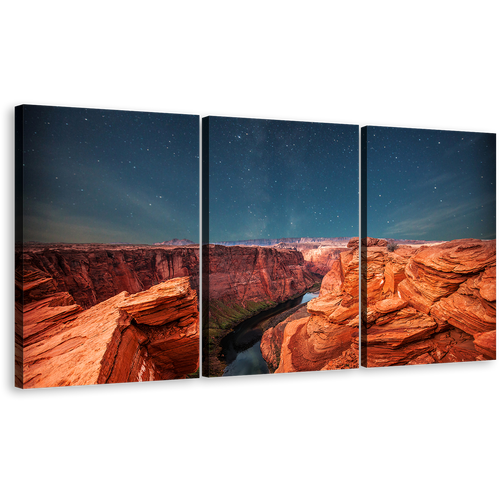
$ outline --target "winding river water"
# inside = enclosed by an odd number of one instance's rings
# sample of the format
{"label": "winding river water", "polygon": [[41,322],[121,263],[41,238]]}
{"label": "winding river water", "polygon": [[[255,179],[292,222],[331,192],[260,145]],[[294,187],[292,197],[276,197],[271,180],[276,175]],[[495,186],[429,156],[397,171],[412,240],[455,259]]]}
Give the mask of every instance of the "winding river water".
{"label": "winding river water", "polygon": [[227,365],[222,376],[227,376],[261,374],[269,373],[268,367],[262,356],[260,348],[260,342],[264,331],[262,327],[264,323],[274,316],[294,307],[307,302],[312,299],[318,297],[319,292],[308,292],[294,299],[289,300],[271,309],[262,312],[248,319],[241,323],[221,341],[221,355]]}

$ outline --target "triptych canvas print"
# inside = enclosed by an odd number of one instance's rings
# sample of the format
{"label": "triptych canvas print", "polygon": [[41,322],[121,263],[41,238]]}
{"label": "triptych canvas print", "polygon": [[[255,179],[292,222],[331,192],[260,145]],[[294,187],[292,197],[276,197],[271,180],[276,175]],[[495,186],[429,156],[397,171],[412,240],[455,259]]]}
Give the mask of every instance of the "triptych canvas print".
{"label": "triptych canvas print", "polygon": [[23,105],[16,108],[16,119],[15,386],[27,388],[334,370],[496,359],[496,309],[495,134],[241,118],[153,113]]}

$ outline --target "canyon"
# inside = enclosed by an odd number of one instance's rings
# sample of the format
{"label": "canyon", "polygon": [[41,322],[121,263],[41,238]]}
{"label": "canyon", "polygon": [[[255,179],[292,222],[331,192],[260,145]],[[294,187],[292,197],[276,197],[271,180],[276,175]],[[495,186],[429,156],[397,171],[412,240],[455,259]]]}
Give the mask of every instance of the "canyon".
{"label": "canyon", "polygon": [[155,286],[147,291],[131,295],[123,292],[87,310],[83,310],[65,294],[48,295],[44,300],[28,304],[24,309],[24,328],[17,332],[17,336],[22,336],[22,343],[16,342],[17,360],[24,368],[16,377],[17,385],[26,388],[127,382],[181,378],[197,370],[199,343],[197,301],[195,293],[190,289],[188,278],[177,278]]}
{"label": "canyon", "polygon": [[[16,316],[16,382],[18,386],[37,387],[159,379],[182,378],[196,371],[199,358],[196,333],[198,321],[190,312],[184,320],[189,326],[186,334],[166,308],[175,304],[166,300],[160,308],[165,316],[160,325],[152,324],[137,312],[127,311],[122,300],[142,292],[144,301],[152,308],[160,292],[170,295],[159,285],[181,277],[187,279],[191,291],[197,290],[199,279],[198,246],[72,244],[31,244],[16,252]],[[253,247],[212,247],[210,258],[210,317],[212,330],[222,331],[248,317],[299,295],[318,282],[318,275],[324,273],[325,263],[332,258],[331,248],[311,252],[315,272],[309,272],[302,253],[293,249]],[[114,367],[109,373],[103,367],[109,364],[110,355],[105,346],[122,345],[115,353]],[[96,330],[107,332],[96,344]],[[66,374],[69,362],[75,365],[70,376]],[[171,333],[167,342],[166,330]],[[158,357],[163,351],[165,359]],[[46,369],[52,375],[43,374]],[[92,362],[92,371],[87,365]]]}
{"label": "canyon", "polygon": [[304,263],[307,270],[321,279],[324,275],[328,273],[334,262],[337,260],[340,253],[346,250],[346,246],[351,238],[346,237],[332,238],[304,238],[259,239],[255,240],[243,240],[239,241],[218,243],[217,245],[228,246],[248,246],[271,247],[279,249],[290,249],[300,251],[304,258]]}
{"label": "canyon", "polygon": [[195,376],[199,365],[198,264],[198,246],[178,248],[155,248],[145,245],[44,245],[28,245],[16,251],[16,386],[26,388],[174,379]]}
{"label": "canyon", "polygon": [[[31,244],[16,252],[16,385],[20,387],[43,387],[173,379],[196,376],[199,365],[199,322],[198,313],[199,253],[197,245],[177,245]],[[343,242],[283,241],[266,246],[250,245],[204,245],[203,250],[203,375],[221,377],[227,365],[220,345],[235,327],[260,316],[263,330],[240,333],[239,341],[258,336],[258,349],[271,373],[283,373],[357,368],[359,364],[359,238]],[[364,310],[361,316],[361,365],[369,367],[442,363],[496,359],[496,242],[468,239],[422,244],[417,240],[399,245],[385,239],[367,238],[361,248]],[[300,296],[321,283],[318,297],[300,306]]]}
{"label": "canyon", "polygon": [[88,308],[112,297],[123,291],[134,293],[145,290],[156,284],[169,279],[180,277],[190,277],[191,287],[197,290],[199,283],[199,245],[175,247],[166,247],[143,245],[70,244],[33,244],[24,246],[24,250],[18,249],[15,256],[15,267],[34,268],[46,273],[53,278],[57,291],[67,292],[74,298],[75,302],[84,308]]}
{"label": "canyon", "polygon": [[207,276],[210,292],[210,301],[234,302],[243,306],[251,302],[258,302],[265,300],[275,303],[286,300],[294,295],[302,292],[315,283],[316,279],[305,268],[303,255],[298,251],[287,249],[278,249],[271,247],[228,247],[216,245],[209,245],[206,250],[208,250],[208,261]]}
{"label": "canyon", "polygon": [[[200,245],[135,245],[119,244],[115,245],[97,244],[32,244],[16,250],[14,254],[14,267],[31,266],[51,276],[57,291],[69,293],[78,305],[85,309],[124,291],[135,293],[145,290],[162,281],[174,278],[189,276],[192,288],[199,294],[200,286]],[[338,253],[347,249],[334,247],[311,248],[308,244],[300,244],[291,249],[269,247],[227,247],[216,245],[209,245],[210,273],[210,297],[215,300],[224,299],[242,302],[267,300],[280,302],[306,289],[315,280],[321,279],[329,270]],[[30,294],[41,292],[37,289],[25,293]],[[283,270],[289,281],[283,280]],[[258,273],[264,269],[268,269],[268,273]],[[262,285],[255,284],[262,278]],[[273,262],[265,263],[269,257]],[[304,281],[304,287],[297,286]],[[228,276],[234,273],[234,279]]]}
{"label": "canyon", "polygon": [[[365,312],[362,316],[362,365],[368,367],[423,364],[496,359],[496,242],[468,239],[422,245],[416,239],[408,245],[397,246],[393,252],[388,247],[388,240],[368,237],[365,241],[365,263],[363,267]],[[283,321],[264,332],[261,342],[261,352],[271,371],[277,373],[358,368],[359,280],[359,239],[353,237],[323,279],[319,297],[307,303],[307,315],[302,307]]]}
{"label": "canyon", "polygon": [[256,314],[302,294],[321,279],[306,269],[303,254],[297,250],[272,247],[205,245],[203,249],[203,293],[206,316],[203,321],[204,349],[203,373],[212,376],[220,376],[225,366],[220,357],[220,340],[236,325]]}
{"label": "canyon", "polygon": [[340,254],[348,250],[346,247],[330,246],[320,246],[316,248],[315,246],[304,244],[295,245],[295,249],[301,252],[304,258],[304,262],[306,269],[310,272],[323,278],[327,274],[330,272],[331,268],[339,262]]}

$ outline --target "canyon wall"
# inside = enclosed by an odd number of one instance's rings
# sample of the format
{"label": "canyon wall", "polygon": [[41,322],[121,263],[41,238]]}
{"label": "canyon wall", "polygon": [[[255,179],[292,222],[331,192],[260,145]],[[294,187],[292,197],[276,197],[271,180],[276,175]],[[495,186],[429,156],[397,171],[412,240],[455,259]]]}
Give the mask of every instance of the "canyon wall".
{"label": "canyon wall", "polygon": [[[369,237],[366,268],[367,306],[363,339],[364,346],[362,364],[367,367],[413,364],[442,363],[496,359],[496,242],[468,239],[418,247],[401,246],[392,252],[387,249],[387,241]],[[264,333],[261,345],[262,354],[272,371],[285,372],[355,368],[358,362],[358,269],[359,257],[358,238],[348,243],[349,252],[343,252],[323,280],[319,297],[310,301],[307,307],[309,317],[292,316]]]}
{"label": "canyon wall", "polygon": [[[180,276],[195,282],[193,289],[198,285],[198,247],[164,248],[157,246],[123,245],[38,245],[34,244],[16,253],[16,269],[17,279],[16,304],[18,317],[16,338],[18,365],[24,368],[24,385],[99,383],[109,381],[137,380],[139,376],[132,364],[143,373],[142,379],[182,377],[186,374],[181,357],[187,355],[189,369],[193,368],[192,347],[198,347],[192,334],[177,334],[176,326],[170,321],[162,325],[161,331],[157,331],[157,327],[131,313],[129,319],[124,318],[123,293],[154,293],[158,284]],[[218,328],[227,326],[270,306],[303,292],[318,280],[305,269],[303,256],[297,251],[254,247],[214,247],[210,258],[211,312]],[[51,353],[51,363],[55,363],[60,354],[66,356],[63,346],[56,349],[56,341],[66,345],[66,338],[80,337],[76,350],[71,340],[67,345],[82,358],[74,374],[75,378],[42,381],[39,376],[30,372],[29,367],[36,365],[45,369],[47,363],[38,359],[39,353],[32,346],[42,349],[46,344]],[[122,346],[115,354],[117,366],[107,375],[90,376],[81,363],[90,363],[92,356],[85,360],[85,353],[98,352],[103,363],[109,363],[102,352],[111,337]],[[110,321],[104,329],[109,335],[99,340],[99,348],[86,349],[87,335],[82,322],[87,321],[88,335],[95,335],[94,326],[97,330],[108,317]],[[183,337],[178,345],[156,341],[157,337],[163,339],[169,330],[169,340]],[[68,333],[64,327],[72,323],[79,327]],[[168,304],[162,304],[160,314],[168,314]],[[161,349],[166,351],[166,360],[161,360]],[[64,369],[51,370],[60,377]],[[154,356],[154,369],[149,361]],[[115,326],[130,323],[126,328]],[[172,350],[177,353],[177,359],[173,357]]]}
{"label": "canyon wall", "polygon": [[220,327],[227,317],[228,309],[248,310],[251,314],[260,303],[267,307],[284,301],[303,292],[319,280],[305,269],[303,255],[295,250],[264,247],[246,247],[209,245],[206,250],[208,254],[208,273],[207,280],[210,305],[211,320],[218,322]]}
{"label": "canyon wall", "polygon": [[307,245],[297,245],[296,249],[300,251],[303,255],[306,269],[310,272],[322,276],[324,276],[331,270],[332,266],[339,262],[340,253],[347,251],[349,249],[345,247],[339,247],[321,246],[317,248],[311,248]]}
{"label": "canyon wall", "polygon": [[293,296],[303,292],[318,280],[304,269],[304,259],[301,253],[294,250],[262,247],[227,247],[215,245],[209,245],[209,272],[210,300],[228,300],[243,305],[250,301],[256,301],[267,300],[275,302],[282,302]]}
{"label": "canyon wall", "polygon": [[278,356],[269,356],[268,344],[274,346],[275,353],[280,342],[269,338],[274,332],[265,331],[262,343],[263,357],[270,366],[275,369],[274,373],[287,373],[317,371],[324,369],[327,364],[333,360],[342,359],[342,368],[357,368],[357,352],[345,354],[352,344],[353,339],[358,337],[358,327],[350,321],[359,314],[359,251],[350,249],[340,254],[331,269],[323,279],[319,297],[308,302],[307,307],[308,316],[293,321],[286,320],[284,325],[277,325],[276,332],[282,330],[281,349]]}
{"label": "canyon wall", "polygon": [[54,281],[57,291],[69,293],[80,306],[87,309],[124,291],[135,293],[145,290],[156,284],[173,278],[190,276],[191,280],[191,287],[197,290],[199,282],[199,253],[198,246],[184,247],[161,247],[157,246],[86,244],[62,245],[26,245],[23,250],[16,251],[16,269],[22,267],[48,274]]}
{"label": "canyon wall", "polygon": [[199,362],[199,327],[197,296],[190,286],[188,277],[173,279],[156,285],[145,291],[133,294],[124,291],[85,310],[77,304],[68,292],[58,290],[58,282],[46,272],[28,266],[16,269],[16,296],[22,300],[16,300],[16,386],[24,388],[95,384],[183,378],[197,370]]}

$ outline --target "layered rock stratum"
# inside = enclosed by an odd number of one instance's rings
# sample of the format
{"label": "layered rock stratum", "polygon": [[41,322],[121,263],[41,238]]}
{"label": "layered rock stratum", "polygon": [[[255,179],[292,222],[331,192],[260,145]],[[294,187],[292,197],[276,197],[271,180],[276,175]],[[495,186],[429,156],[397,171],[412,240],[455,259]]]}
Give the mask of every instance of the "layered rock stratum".
{"label": "layered rock stratum", "polygon": [[302,253],[306,269],[312,273],[323,277],[328,273],[335,264],[339,262],[339,257],[341,253],[349,250],[345,247],[327,246],[311,247],[311,245],[300,244],[296,245],[296,249]]}
{"label": "layered rock stratum", "polygon": [[191,288],[197,289],[199,282],[199,246],[166,247],[143,245],[69,244],[40,245],[25,245],[23,249],[16,250],[16,269],[20,267],[37,269],[47,274],[53,279],[57,290],[61,292],[68,292],[81,307],[88,308],[112,297],[123,291],[135,293],[145,290],[158,283],[177,277],[191,277]]}
{"label": "layered rock stratum", "polygon": [[207,245],[204,249],[204,286],[203,295],[208,315],[204,322],[205,346],[211,346],[204,356],[204,372],[213,375],[221,375],[223,367],[217,359],[219,346],[218,342],[232,327],[260,311],[270,308],[299,295],[318,282],[318,278],[306,269],[302,254],[296,250],[256,246],[233,246]]}
{"label": "layered rock stratum", "polygon": [[[199,362],[197,297],[189,282],[197,282],[198,258],[197,247],[164,248],[128,245],[32,245],[23,253],[16,253],[16,384],[25,387],[40,387],[181,378],[195,371]],[[367,307],[363,333],[363,364],[368,367],[496,359],[496,241],[460,240],[430,245],[403,245],[392,252],[387,248],[387,241],[369,237],[366,252]],[[287,372],[354,368],[358,366],[359,242],[356,237],[339,250],[329,247],[304,248],[312,242],[294,243],[298,248],[209,245],[209,331],[219,333],[258,311],[300,294],[313,285],[328,263],[329,269],[323,279],[319,297],[309,302],[306,315],[303,309],[267,331],[262,338],[261,351],[269,366],[277,372]],[[312,272],[309,263],[322,264],[321,273]]]}
{"label": "layered rock stratum", "polygon": [[242,305],[246,302],[266,299],[276,302],[283,302],[295,294],[303,292],[317,280],[305,268],[303,255],[295,250],[260,247],[226,247],[218,245],[210,245],[209,257],[210,273],[210,300],[222,300],[227,299]]}
{"label": "layered rock stratum", "polygon": [[208,286],[211,320],[219,323],[226,317],[225,310],[231,308],[255,310],[256,305],[261,304],[265,306],[276,305],[302,293],[318,281],[305,267],[302,254],[296,250],[261,247],[247,247],[210,245],[206,247],[208,271],[206,278]]}
{"label": "layered rock stratum", "polygon": [[[368,367],[413,364],[442,363],[496,359],[496,242],[467,239],[429,245],[404,245],[391,252],[387,247],[388,241],[369,237],[365,270],[367,303],[363,334],[363,364]],[[307,304],[308,316],[292,316],[265,332],[261,344],[261,351],[271,370],[286,372],[354,368],[358,366],[358,283],[359,241],[356,237],[348,243],[349,252],[343,252],[322,281],[320,296]]]}
{"label": "layered rock stratum", "polygon": [[246,240],[218,243],[218,245],[231,246],[265,246],[283,249],[291,249],[300,251],[304,258],[304,263],[307,270],[313,274],[322,277],[328,273],[334,261],[338,260],[338,256],[342,251],[346,251],[346,247],[349,240],[349,237],[327,238],[305,238],[258,239],[254,240]]}
{"label": "layered rock stratum", "polygon": [[[59,247],[52,253],[48,248],[16,254],[16,386],[25,388],[108,383],[184,378],[196,371],[199,365],[199,322],[197,293],[190,285],[191,278],[187,276],[165,280],[146,288],[151,279],[145,277],[147,267],[155,263],[157,272],[167,276],[176,272],[185,273],[186,267],[178,265],[183,254],[164,259],[157,258],[163,254],[153,253],[154,258],[140,265],[131,248],[97,250],[91,245],[86,253],[80,244],[76,250],[64,245],[63,252]],[[139,255],[143,255],[145,248],[140,248]],[[120,264],[113,268],[113,261]],[[68,290],[76,294],[77,300]]]}

